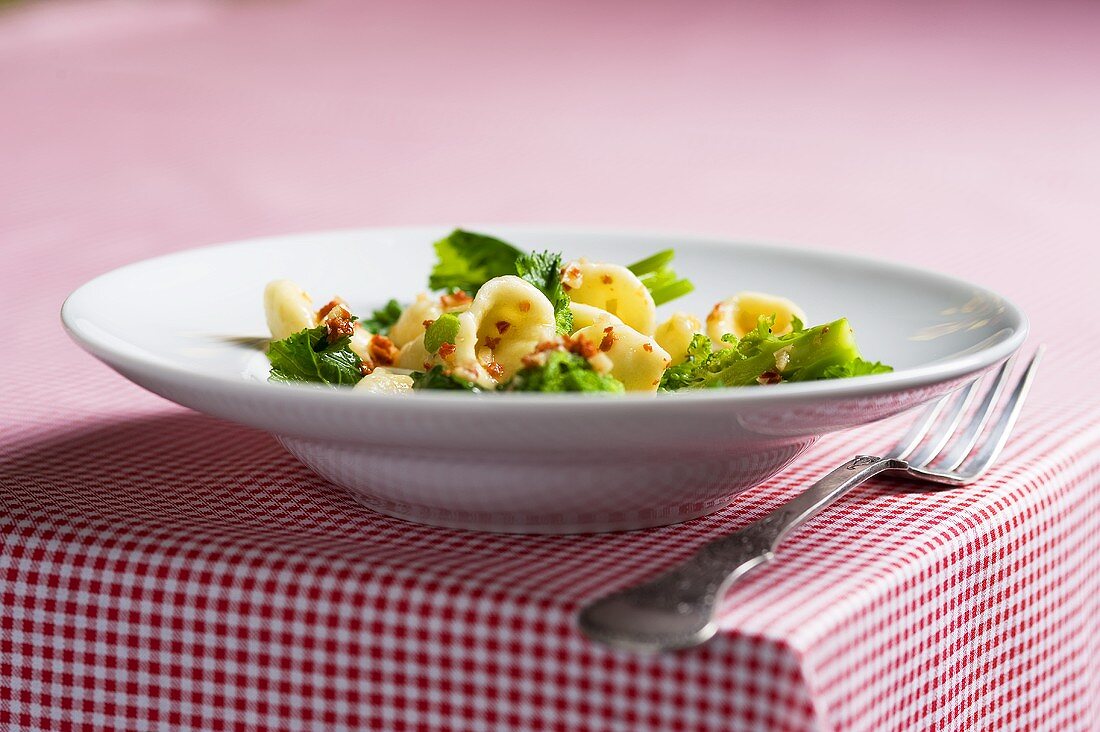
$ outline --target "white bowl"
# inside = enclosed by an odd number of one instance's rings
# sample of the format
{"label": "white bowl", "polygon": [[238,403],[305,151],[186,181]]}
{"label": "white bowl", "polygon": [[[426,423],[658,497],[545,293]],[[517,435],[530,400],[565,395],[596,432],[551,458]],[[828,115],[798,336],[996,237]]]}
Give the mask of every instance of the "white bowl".
{"label": "white bowl", "polygon": [[1011,355],[1026,337],[1026,319],[1016,307],[986,289],[937,274],[849,256],[688,236],[548,227],[474,226],[524,247],[623,263],[675,246],[677,272],[694,280],[697,292],[662,309],[688,310],[704,316],[717,299],[747,288],[785,295],[802,305],[813,324],[848,316],[865,357],[895,365],[893,374],[818,382],[653,395],[481,395],[432,391],[403,397],[268,383],[262,292],[267,281],[285,276],[301,283],[320,303],[339,293],[361,314],[393,297],[407,299],[424,288],[433,257],[431,243],[447,233],[447,228],[387,228],[281,236],[193,250],[129,265],[90,281],[71,295],[62,309],[63,323],[81,346],[139,385],[192,409],[269,431],[303,463],[348,490],[367,507],[400,518],[443,526],[511,532],[591,532],[671,524],[721,509],[739,493],[777,473],[823,434],[892,416],[948,392]]}

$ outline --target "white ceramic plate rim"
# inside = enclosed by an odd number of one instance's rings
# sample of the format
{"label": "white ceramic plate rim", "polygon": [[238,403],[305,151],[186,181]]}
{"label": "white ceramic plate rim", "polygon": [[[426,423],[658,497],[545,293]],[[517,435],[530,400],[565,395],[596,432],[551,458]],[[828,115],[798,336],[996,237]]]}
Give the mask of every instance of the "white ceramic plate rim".
{"label": "white ceramic plate rim", "polygon": [[[487,405],[494,410],[524,409],[536,402],[540,409],[553,408],[575,409],[581,404],[599,404],[602,409],[627,410],[664,401],[716,403],[761,406],[817,398],[873,395],[946,381],[979,372],[1013,355],[1025,341],[1029,328],[1025,314],[1006,297],[971,282],[927,269],[876,258],[778,243],[723,238],[714,235],[608,227],[523,224],[461,224],[461,228],[492,232],[503,237],[521,236],[535,230],[564,236],[590,234],[632,236],[671,245],[690,239],[692,246],[722,248],[731,245],[886,270],[929,281],[967,287],[999,299],[1012,322],[1013,332],[1005,339],[980,350],[919,367],[906,368],[887,374],[779,385],[765,388],[745,387],[688,391],[671,394],[628,393],[619,395],[518,393],[477,396],[459,392],[436,391],[419,392],[412,398],[406,395],[355,395],[367,410],[372,402],[397,400],[414,408],[445,404],[452,408],[464,405],[481,411]],[[283,399],[322,404],[349,403],[345,390],[253,381],[236,374],[202,373],[143,352],[141,356],[119,350],[109,340],[77,323],[82,318],[93,322],[95,314],[81,310],[81,295],[104,279],[151,262],[162,262],[219,250],[301,239],[311,236],[365,233],[385,234],[437,231],[448,226],[415,226],[361,227],[258,237],[183,250],[124,265],[92,279],[70,294],[61,308],[61,321],[73,338],[98,358],[123,369],[174,374],[199,386],[252,390],[257,397],[280,394]]]}

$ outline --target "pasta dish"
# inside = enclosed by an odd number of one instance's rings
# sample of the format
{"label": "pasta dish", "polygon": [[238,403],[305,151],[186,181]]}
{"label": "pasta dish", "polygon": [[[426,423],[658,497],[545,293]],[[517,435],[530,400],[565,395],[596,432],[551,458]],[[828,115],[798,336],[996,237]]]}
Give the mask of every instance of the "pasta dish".
{"label": "pasta dish", "polygon": [[361,391],[390,394],[439,389],[473,392],[650,392],[721,387],[756,386],[887,373],[891,367],[862,359],[846,318],[807,328],[805,312],[787,297],[757,292],[742,292],[718,301],[703,320],[687,312],[675,312],[659,322],[655,308],[693,291],[694,286],[672,270],[673,250],[664,251],[629,265],[564,259],[553,252],[527,252],[487,235],[458,230],[434,244],[437,259],[428,277],[428,290],[405,302],[392,300],[366,317],[356,317],[348,303],[337,296],[319,308],[301,288],[285,278],[267,284],[263,304],[272,339],[268,349],[271,381],[354,387]]}

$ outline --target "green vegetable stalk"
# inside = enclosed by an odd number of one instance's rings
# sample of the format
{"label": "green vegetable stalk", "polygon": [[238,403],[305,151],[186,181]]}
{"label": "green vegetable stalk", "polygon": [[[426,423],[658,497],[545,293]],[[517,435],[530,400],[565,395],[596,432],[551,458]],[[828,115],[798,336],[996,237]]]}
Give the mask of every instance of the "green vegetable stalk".
{"label": "green vegetable stalk", "polygon": [[762,335],[756,332],[746,335],[734,348],[718,351],[708,361],[701,375],[701,387],[738,386],[785,381],[806,381],[822,378],[827,368],[852,362],[860,356],[850,325],[845,318],[831,323],[799,331],[783,336]]}
{"label": "green vegetable stalk", "polygon": [[694,291],[694,285],[688,279],[679,277],[670,266],[675,254],[674,250],[670,249],[662,251],[628,266],[629,270],[636,275],[639,279],[649,290],[655,304],[659,306]]}
{"label": "green vegetable stalk", "polygon": [[451,313],[444,313],[426,329],[424,337],[424,345],[426,350],[433,354],[438,352],[441,346],[445,343],[455,344],[459,330],[460,323],[458,317]]}
{"label": "green vegetable stalk", "polygon": [[770,330],[775,318],[762,317],[756,329],[739,339],[727,336],[730,348],[713,350],[710,339],[702,335],[695,335],[684,362],[667,370],[662,380],[661,389],[667,391],[689,388],[726,387],[804,381],[886,373],[892,370],[889,366],[865,361],[861,358],[849,322],[843,318],[827,324],[805,329],[798,322],[793,332],[779,336],[773,335]]}

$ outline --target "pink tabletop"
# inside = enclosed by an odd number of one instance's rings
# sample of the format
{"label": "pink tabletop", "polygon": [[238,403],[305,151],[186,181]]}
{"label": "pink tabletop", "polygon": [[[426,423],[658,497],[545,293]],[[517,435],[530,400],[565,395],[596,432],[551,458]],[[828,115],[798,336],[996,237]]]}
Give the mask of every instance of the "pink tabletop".
{"label": "pink tabletop", "polygon": [[[16,324],[0,351],[0,726],[6,728],[195,729],[513,728],[1088,729],[1100,715],[1100,398],[1093,373],[1100,351],[1095,308],[1100,210],[1100,5],[1081,3],[914,4],[544,3],[154,3],[110,0],[0,6],[0,303]],[[702,651],[650,659],[593,647],[573,630],[572,614],[585,598],[644,575],[774,506],[843,455],[888,444],[893,425],[827,439],[733,509],[678,527],[601,537],[516,538],[421,529],[368,512],[294,462],[266,435],[196,415],[139,390],[79,351],[56,323],[62,298],[90,277],[143,257],[239,237],[350,226],[488,221],[580,223],[712,233],[874,255],[961,275],[1006,294],[1032,317],[1033,341],[1051,346],[1035,395],[1002,466],[975,490],[931,498],[873,487],[790,541],[789,558],[736,589],[718,639]]]}

